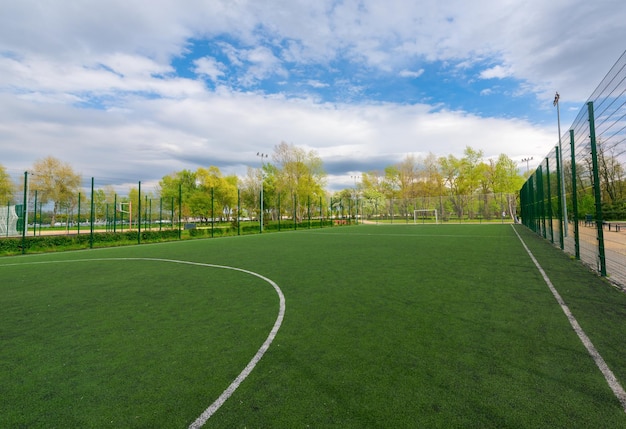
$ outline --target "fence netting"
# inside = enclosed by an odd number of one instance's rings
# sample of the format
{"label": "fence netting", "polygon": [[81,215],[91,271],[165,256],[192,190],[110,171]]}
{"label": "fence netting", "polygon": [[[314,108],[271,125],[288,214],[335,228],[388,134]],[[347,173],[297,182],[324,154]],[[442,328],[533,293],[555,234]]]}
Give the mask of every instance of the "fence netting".
{"label": "fence netting", "polygon": [[624,52],[599,85],[582,108],[570,128],[560,135],[560,143],[552,149],[525,183],[520,191],[521,218],[524,224],[565,251],[579,259],[619,285],[626,286],[626,52]]}
{"label": "fence netting", "polygon": [[147,185],[140,182],[120,185],[115,179],[84,179],[75,191],[42,190],[36,187],[37,172],[11,173],[13,192],[0,201],[0,237],[82,234],[97,232],[161,231],[174,230],[195,236],[236,235],[267,231],[355,224],[367,222],[404,223],[474,222],[512,221],[515,217],[518,203],[516,194],[499,193],[464,195],[443,195],[407,199],[399,198],[366,198],[356,190],[351,197],[326,195],[300,195],[285,193],[262,194],[261,189],[237,189],[234,198],[225,200],[217,188],[186,190],[181,186],[177,192],[164,195],[155,184]]}

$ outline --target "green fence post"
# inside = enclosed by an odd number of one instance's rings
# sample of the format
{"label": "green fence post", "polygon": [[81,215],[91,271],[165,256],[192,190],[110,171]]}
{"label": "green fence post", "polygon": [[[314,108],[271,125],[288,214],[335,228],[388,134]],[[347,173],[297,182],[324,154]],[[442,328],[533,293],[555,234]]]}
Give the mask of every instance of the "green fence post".
{"label": "green fence post", "polygon": [[351,198],[348,198],[348,224],[352,224],[352,202]]}
{"label": "green fence post", "polygon": [[578,208],[577,190],[576,171],[575,143],[574,134],[574,129],[569,129],[570,141],[571,158],[572,192],[572,205],[574,228],[575,250],[575,255],[576,259],[580,260],[580,246]]}
{"label": "green fence post", "polygon": [[163,217],[162,219],[163,205],[163,199],[162,196],[159,200],[160,207],[159,208],[159,231],[163,230],[162,229]]}
{"label": "green fence post", "polygon": [[322,197],[320,197],[320,228],[323,228],[324,226],[324,211],[323,213],[324,207],[322,207]]}
{"label": "green fence post", "polygon": [[117,214],[117,195],[115,192],[114,197],[113,218],[113,232],[116,233]]}
{"label": "green fence post", "polygon": [[297,197],[295,193],[293,195],[293,214],[294,230],[297,230]]}
{"label": "green fence post", "polygon": [[174,217],[175,211],[175,201],[173,195],[171,198],[171,211],[170,209],[171,214],[170,218],[171,222],[170,224],[172,231],[175,227],[175,221]]}
{"label": "green fence post", "polygon": [[[90,224],[90,248],[93,248],[94,240],[94,219],[95,221],[94,214],[94,179],[92,176],[91,181],[91,203]],[[80,225],[80,214],[78,220]]]}
{"label": "green fence post", "polygon": [[596,140],[593,102],[591,101],[587,103],[588,107],[589,125],[591,149],[594,183],[593,183],[595,199],[597,237],[601,277],[607,275],[606,268],[605,248],[603,234],[603,216],[601,204],[601,193],[598,162],[597,155],[597,144]]}
{"label": "green fence post", "polygon": [[22,219],[22,254],[25,254],[26,249],[25,245],[26,241],[27,219],[27,204],[28,182],[28,173],[26,170],[24,173],[24,189],[23,196]]}
{"label": "green fence post", "polygon": [[281,227],[281,219],[282,215],[281,206],[281,195],[282,194],[278,193],[278,230],[280,233]]}
{"label": "green fence post", "polygon": [[561,182],[561,168],[560,157],[559,155],[560,151],[559,146],[555,146],[556,161],[557,175],[557,194],[558,198],[557,209],[557,213],[559,224],[559,231],[560,249],[563,250],[564,248],[564,230],[563,232],[564,224],[563,215],[564,211],[562,193],[563,185]]}
{"label": "green fence post", "polygon": [[141,214],[141,181],[139,181],[138,184],[138,200],[137,221],[138,232],[137,237],[137,243],[141,245],[141,221],[142,223]]}
{"label": "green fence post", "polygon": [[[37,204],[38,192],[39,191],[35,190],[34,201],[34,210],[33,229],[33,236],[36,236],[37,225],[36,220],[37,222]],[[40,218],[40,222],[41,224],[41,220]]]}
{"label": "green fence post", "polygon": [[81,207],[81,194],[79,191],[78,196],[78,204],[77,208],[78,212],[77,233],[79,236],[80,234],[80,225]]}
{"label": "green fence post", "polygon": [[554,243],[553,219],[552,199],[551,190],[551,182],[549,164],[549,159],[550,158],[546,157],[546,177],[547,191],[548,213],[547,213],[549,221],[550,233],[550,240],[553,245]]}
{"label": "green fence post", "polygon": [[237,207],[237,211],[236,215],[238,235],[241,235],[240,216],[240,189],[238,188]]}
{"label": "green fence post", "polygon": [[540,165],[537,170],[538,175],[537,178],[537,198],[538,204],[537,208],[538,214],[537,218],[538,220],[538,226],[540,234],[545,239],[547,239],[546,228],[546,219],[545,196],[544,190],[545,192],[543,169],[543,165]]}
{"label": "green fence post", "polygon": [[214,238],[214,227],[215,223],[214,206],[214,187],[211,187],[211,237]]}
{"label": "green fence post", "polygon": [[259,208],[259,233],[263,233],[263,183],[261,183],[260,199]]}
{"label": "green fence post", "polygon": [[179,188],[178,209],[178,235],[179,241],[182,237],[182,233],[181,229],[182,225],[182,183],[183,182],[179,183]]}

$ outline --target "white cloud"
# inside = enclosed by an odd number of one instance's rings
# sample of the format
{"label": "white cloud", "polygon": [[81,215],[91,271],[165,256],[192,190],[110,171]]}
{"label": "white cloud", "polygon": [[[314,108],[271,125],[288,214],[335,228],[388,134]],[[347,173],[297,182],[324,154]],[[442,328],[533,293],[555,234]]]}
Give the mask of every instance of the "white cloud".
{"label": "white cloud", "polygon": [[[4,2],[0,16],[0,137],[3,164],[19,170],[48,154],[64,158],[86,174],[154,179],[175,170],[213,163],[234,171],[253,161],[256,151],[269,151],[282,140],[317,149],[329,165],[385,165],[411,151],[461,154],[466,145],[484,150],[489,157],[504,152],[511,156],[542,158],[554,142],[554,131],[522,120],[483,118],[458,111],[438,110],[427,104],[336,103],[320,105],[314,98],[288,99],[280,94],[244,93],[226,87],[227,64],[240,68],[239,83],[252,86],[271,76],[289,77],[288,61],[300,71],[313,64],[328,69],[333,78],[325,82],[317,74],[303,79],[308,88],[332,88],[347,100],[364,90],[366,83],[349,79],[332,69],[343,60],[366,73],[413,78],[421,77],[430,63],[467,67],[501,64],[480,72],[482,80],[509,77],[525,82],[518,91],[539,94],[549,105],[557,88],[564,102],[583,102],[624,49],[626,2],[611,0],[586,1],[580,0],[475,0],[469,8],[466,1],[352,0],[341,1],[231,0],[165,0],[55,1],[22,0]],[[200,81],[176,76],[170,60],[188,52],[190,40],[205,40],[219,35],[224,64],[207,55],[195,60],[195,73],[223,83],[210,92]],[[103,104],[94,109],[77,107],[84,103]]]}
{"label": "white cloud", "polygon": [[194,71],[196,74],[203,75],[209,77],[213,81],[217,81],[221,77],[225,75],[224,71],[224,65],[220,63],[213,58],[209,57],[205,57],[194,60],[195,67]]}
{"label": "white cloud", "polygon": [[489,69],[483,70],[480,74],[480,79],[495,79],[493,78],[501,79],[506,78],[512,76],[512,73],[510,69],[499,65],[497,65]]}
{"label": "white cloud", "polygon": [[305,83],[310,86],[314,88],[325,88],[331,86],[327,83],[325,83],[318,80],[310,79]]}
{"label": "white cloud", "polygon": [[421,76],[424,72],[426,70],[422,69],[421,69],[417,71],[406,70],[402,70],[399,72],[399,76],[403,77],[412,78],[417,78]]}
{"label": "white cloud", "polygon": [[554,140],[553,132],[519,120],[486,119],[460,112],[442,111],[433,114],[429,105],[401,106],[390,104],[340,105],[320,104],[305,100],[288,100],[251,94],[225,92],[181,99],[148,100],[140,98],[128,103],[128,111],[122,112],[85,110],[63,105],[52,113],[45,105],[28,103],[4,95],[1,99],[0,115],[5,118],[3,129],[10,123],[11,145],[3,150],[3,159],[15,159],[22,170],[38,159],[50,154],[68,162],[83,174],[120,181],[156,181],[170,172],[217,164],[227,174],[245,174],[245,166],[256,162],[255,152],[271,153],[275,145],[282,141],[317,150],[331,174],[341,175],[340,168],[356,171],[382,168],[400,160],[409,152],[461,155],[467,145],[483,150],[486,156],[495,156],[504,152],[513,158],[533,155],[538,160]]}

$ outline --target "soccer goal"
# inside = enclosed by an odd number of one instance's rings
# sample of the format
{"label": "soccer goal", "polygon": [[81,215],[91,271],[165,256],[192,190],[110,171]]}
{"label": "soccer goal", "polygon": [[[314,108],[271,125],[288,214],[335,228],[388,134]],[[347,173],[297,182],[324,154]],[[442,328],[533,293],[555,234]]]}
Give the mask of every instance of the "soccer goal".
{"label": "soccer goal", "polygon": [[128,214],[128,219],[129,229],[132,229],[132,202],[130,201],[128,202],[119,202],[118,205],[118,212],[122,213],[122,217],[121,221],[123,225],[124,220],[123,218],[123,214]]}
{"label": "soccer goal", "polygon": [[[0,208],[0,237],[18,236],[21,233],[17,230],[17,226],[19,218],[15,204],[10,206],[5,206]],[[21,212],[21,205],[20,210]]]}
{"label": "soccer goal", "polygon": [[436,209],[415,209],[414,212],[414,223],[418,223],[418,221],[425,223],[426,221],[430,222],[434,221],[434,223],[438,224],[438,218]]}

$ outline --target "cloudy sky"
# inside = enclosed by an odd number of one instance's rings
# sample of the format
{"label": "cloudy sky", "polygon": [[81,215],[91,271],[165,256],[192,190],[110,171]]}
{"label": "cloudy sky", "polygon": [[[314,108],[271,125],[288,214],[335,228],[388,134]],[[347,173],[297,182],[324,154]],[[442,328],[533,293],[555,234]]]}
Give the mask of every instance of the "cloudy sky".
{"label": "cloudy sky", "polygon": [[461,156],[466,146],[483,151],[486,158],[505,153],[526,169],[524,158],[533,157],[532,169],[558,141],[556,109],[551,105],[557,90],[561,93],[561,125],[565,133],[584,103],[626,47],[626,3],[622,0],[331,0],[49,0],[0,0],[0,163],[16,178],[37,160],[50,155],[68,163],[85,177],[108,183],[155,183],[170,172],[216,165],[226,174],[244,175],[247,167],[261,164],[256,152],[269,153],[282,141],[317,152],[323,160],[330,190],[350,186],[354,175],[388,166],[410,155]]}

